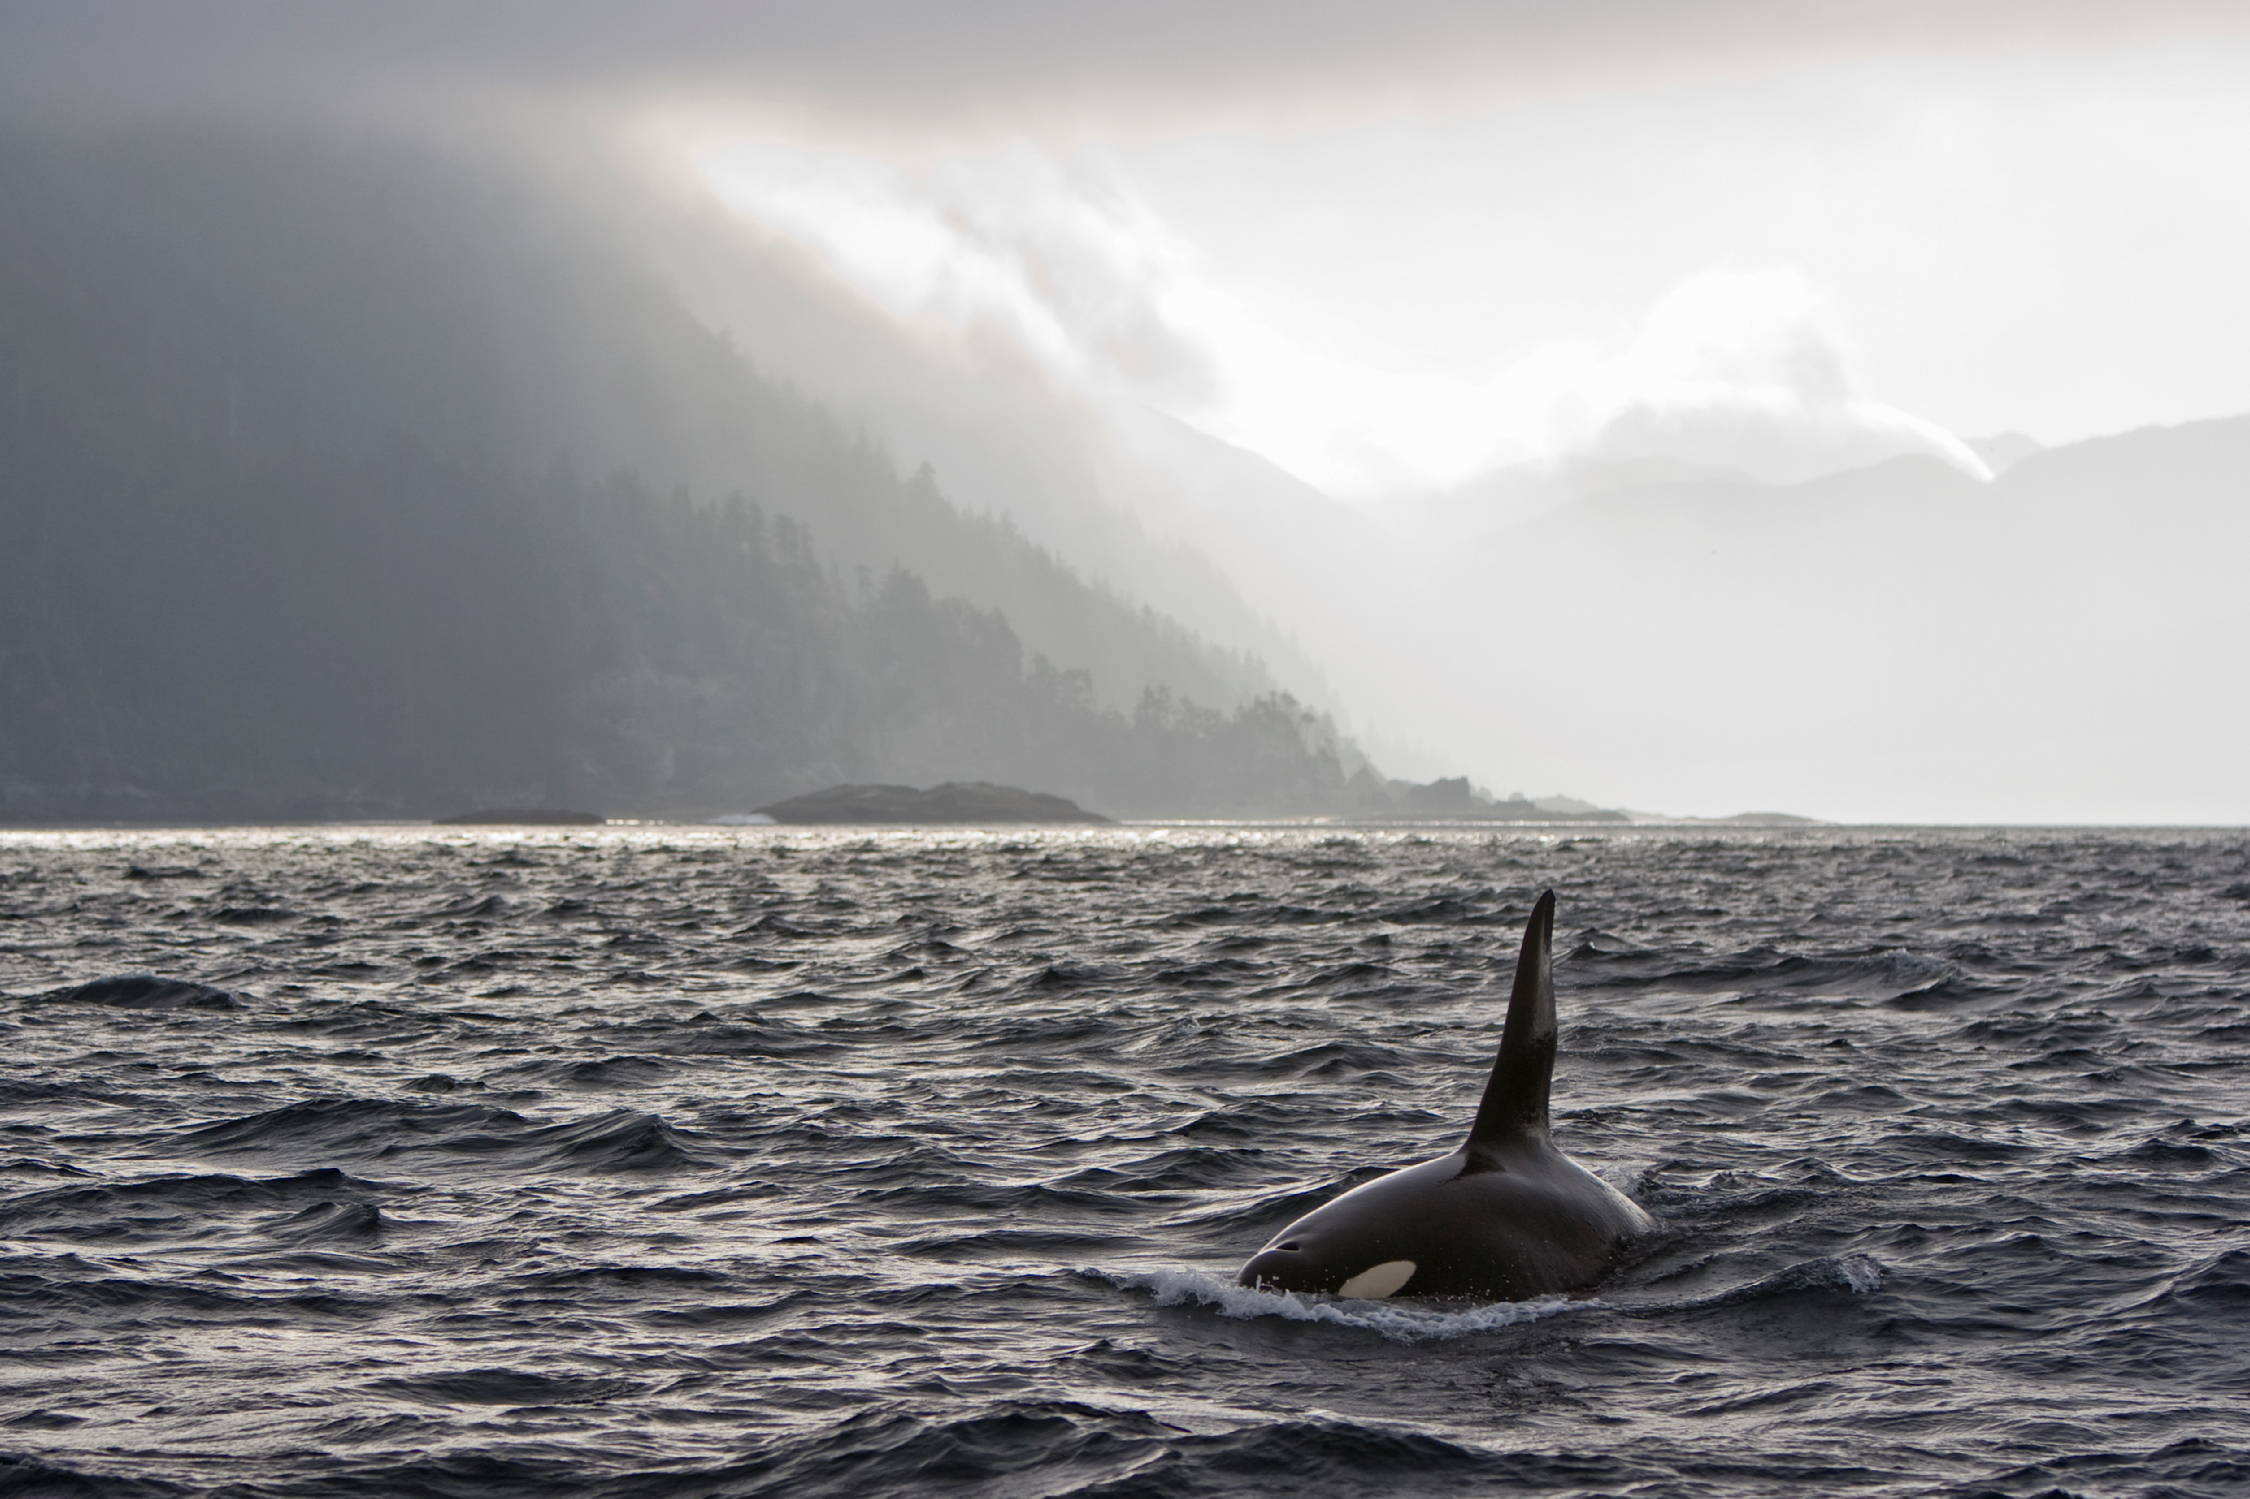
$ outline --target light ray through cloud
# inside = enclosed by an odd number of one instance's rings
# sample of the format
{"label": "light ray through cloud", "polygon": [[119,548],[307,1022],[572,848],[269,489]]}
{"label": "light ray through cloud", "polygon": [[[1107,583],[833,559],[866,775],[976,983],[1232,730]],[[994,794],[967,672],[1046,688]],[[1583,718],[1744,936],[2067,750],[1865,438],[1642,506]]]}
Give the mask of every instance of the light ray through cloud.
{"label": "light ray through cloud", "polygon": [[1686,277],[1626,340],[1552,340],[1504,359],[1487,379],[1383,367],[1328,353],[1254,316],[1185,237],[1145,206],[1116,167],[1091,156],[1064,158],[1021,143],[992,153],[911,163],[768,138],[742,138],[704,154],[703,179],[733,211],[814,251],[837,277],[894,318],[944,334],[1001,333],[1015,340],[1057,378],[1103,401],[1139,401],[1257,454],[1330,494],[1359,501],[1456,487],[1502,467],[1572,460],[1671,458],[1785,483],[1907,452],[1928,453],[1982,478],[1985,465],[1951,432],[1861,393],[1851,340],[1831,303],[1794,267],[1706,271]]}

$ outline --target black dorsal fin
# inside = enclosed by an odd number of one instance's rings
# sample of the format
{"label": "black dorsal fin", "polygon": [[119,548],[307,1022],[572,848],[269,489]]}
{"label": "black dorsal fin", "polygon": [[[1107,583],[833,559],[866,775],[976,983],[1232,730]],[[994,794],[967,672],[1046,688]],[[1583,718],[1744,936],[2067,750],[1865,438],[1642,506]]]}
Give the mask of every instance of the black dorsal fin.
{"label": "black dorsal fin", "polygon": [[1557,1044],[1551,949],[1555,896],[1551,889],[1539,896],[1525,930],[1502,1042],[1466,1146],[1473,1170],[1479,1153],[1520,1143],[1545,1143],[1549,1136],[1549,1097]]}

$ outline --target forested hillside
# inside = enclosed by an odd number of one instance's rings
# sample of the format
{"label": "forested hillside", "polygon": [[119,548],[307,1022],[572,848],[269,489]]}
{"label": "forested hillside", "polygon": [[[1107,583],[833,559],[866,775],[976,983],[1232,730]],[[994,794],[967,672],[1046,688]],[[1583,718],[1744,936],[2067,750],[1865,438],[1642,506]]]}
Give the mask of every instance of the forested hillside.
{"label": "forested hillside", "polygon": [[1114,812],[1327,810],[1357,762],[1318,718],[1267,692],[1257,663],[1211,651],[1157,615],[1090,588],[1003,523],[956,513],[927,473],[907,478],[804,400],[773,386],[578,223],[507,181],[392,147],[288,144],[240,131],[74,138],[0,135],[0,816],[241,817],[442,812],[490,800],[572,801],[614,812],[731,811],[834,780],[1014,779]]}
{"label": "forested hillside", "polygon": [[0,358],[19,417],[99,432],[114,464],[187,436],[206,445],[293,442],[361,453],[392,435],[540,469],[565,460],[594,476],[628,469],[660,489],[682,482],[706,498],[741,489],[768,509],[806,522],[825,554],[843,566],[912,567],[939,592],[1005,611],[1033,649],[1093,673],[1105,701],[1128,706],[1150,682],[1228,705],[1269,687],[1257,664],[1215,652],[1141,607],[1092,589],[1001,520],[963,514],[945,502],[935,476],[902,482],[889,456],[842,430],[824,410],[756,372],[754,350],[699,324],[609,228],[513,160],[472,164],[417,146],[212,126],[75,135],[0,131]]}
{"label": "forested hillside", "polygon": [[847,577],[821,565],[801,525],[734,498],[715,506],[562,473],[527,482],[475,457],[438,457],[401,442],[361,461],[269,452],[164,483],[91,492],[30,483],[11,465],[0,505],[9,544],[0,560],[6,647],[0,655],[0,805],[9,815],[213,818],[429,814],[477,803],[578,803],[616,812],[691,814],[743,809],[832,782],[995,779],[1051,788],[1093,805],[1127,811],[1313,810],[1338,804],[1345,771],[1325,722],[1276,697],[1221,714],[1151,690],[1130,717],[1095,705],[1087,675],[1027,654],[1001,614],[938,598],[905,570]]}

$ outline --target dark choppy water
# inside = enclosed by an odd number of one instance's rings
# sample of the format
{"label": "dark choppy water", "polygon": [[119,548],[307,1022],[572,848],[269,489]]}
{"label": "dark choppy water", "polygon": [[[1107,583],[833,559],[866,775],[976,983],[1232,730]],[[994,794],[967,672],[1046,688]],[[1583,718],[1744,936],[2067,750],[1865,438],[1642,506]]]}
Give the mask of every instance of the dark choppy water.
{"label": "dark choppy water", "polygon": [[[2250,846],[2243,834],[1634,832],[1591,837],[1150,831],[1010,835],[627,829],[525,836],[409,830],[0,835],[0,1494],[707,1495],[1048,1494],[2218,1495],[2250,1492]],[[1521,1308],[1297,1303],[1228,1289],[1232,1269],[1278,1225],[1337,1188],[1457,1143],[1494,1052],[1520,921],[1542,885],[1561,891],[1558,1138],[1659,1216],[1659,1240],[1597,1298]]]}

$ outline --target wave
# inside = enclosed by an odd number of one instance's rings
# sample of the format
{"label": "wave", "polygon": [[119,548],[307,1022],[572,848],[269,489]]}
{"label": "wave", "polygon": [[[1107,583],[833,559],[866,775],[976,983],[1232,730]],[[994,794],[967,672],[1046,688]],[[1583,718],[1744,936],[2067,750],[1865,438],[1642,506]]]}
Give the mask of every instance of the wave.
{"label": "wave", "polygon": [[530,1161],[550,1169],[567,1166],[574,1169],[613,1172],[653,1172],[704,1168],[710,1164],[685,1134],[657,1115],[626,1108],[582,1120],[533,1130],[512,1143]]}
{"label": "wave", "polygon": [[138,1180],[50,1188],[0,1200],[0,1231],[15,1237],[57,1238],[82,1242],[136,1242],[158,1237],[208,1232],[217,1220],[240,1214],[280,1212],[293,1215],[276,1223],[299,1225],[281,1236],[297,1238],[316,1231],[315,1224],[373,1226],[375,1209],[367,1199],[373,1187],[331,1167],[263,1181],[229,1174],[167,1175]]}
{"label": "wave", "polygon": [[386,1395],[432,1405],[534,1408],[605,1402],[643,1392],[645,1386],[633,1380],[610,1377],[557,1375],[500,1368],[481,1368],[424,1375],[387,1377],[370,1382],[365,1388]]}
{"label": "wave", "polygon": [[1880,1262],[1868,1255],[1825,1256],[1793,1264],[1747,1284],[1686,1304],[1690,1307],[1722,1307],[1808,1293],[1842,1293],[1861,1297],[1878,1291],[1885,1285],[1885,1271]]}
{"label": "wave", "polygon": [[[22,1496],[26,1499],[174,1499],[198,1492],[188,1486],[163,1480],[103,1475],[56,1463],[31,1454],[0,1451],[0,1496]],[[16,1429],[39,1423],[9,1422],[5,1424]]]}
{"label": "wave", "polygon": [[192,1152],[226,1153],[270,1152],[334,1154],[373,1158],[394,1152],[416,1139],[447,1138],[467,1129],[520,1128],[528,1122],[513,1111],[481,1105],[410,1103],[392,1100],[340,1097],[318,1097],[182,1131],[171,1137],[173,1146]]}
{"label": "wave", "polygon": [[368,1243],[380,1238],[387,1225],[377,1204],[363,1201],[331,1202],[311,1205],[268,1227],[267,1232],[279,1239],[299,1244],[346,1243]]}
{"label": "wave", "polygon": [[2232,1248],[2216,1254],[2177,1277],[2147,1304],[2147,1308],[2178,1312],[2194,1318],[2222,1321],[2239,1327],[2250,1320],[2250,1249]]}
{"label": "wave", "polygon": [[486,1075],[486,1086],[499,1086],[504,1080],[513,1085],[542,1084],[576,1089],[597,1090],[648,1087],[664,1082],[678,1071],[677,1066],[666,1059],[640,1055],[624,1055],[574,1061],[554,1060],[524,1063]]}
{"label": "wave", "polygon": [[35,997],[41,1004],[87,1004],[119,1009],[161,1011],[233,1011],[246,1008],[246,997],[231,991],[204,984],[143,973],[107,977],[50,991]]}
{"label": "wave", "polygon": [[659,1116],[632,1109],[616,1109],[582,1119],[540,1126],[513,1110],[482,1105],[353,1098],[317,1098],[176,1133],[167,1140],[175,1148],[199,1153],[309,1155],[379,1161],[406,1155],[468,1156],[529,1170],[655,1171],[700,1168],[710,1163],[687,1135]]}

